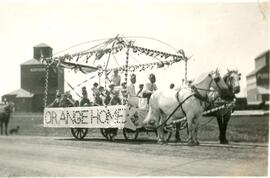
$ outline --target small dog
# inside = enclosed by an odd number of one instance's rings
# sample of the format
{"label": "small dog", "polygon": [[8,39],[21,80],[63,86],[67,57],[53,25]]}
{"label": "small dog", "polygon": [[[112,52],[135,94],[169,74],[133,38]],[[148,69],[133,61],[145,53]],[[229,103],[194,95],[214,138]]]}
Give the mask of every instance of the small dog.
{"label": "small dog", "polygon": [[20,127],[18,125],[16,128],[10,129],[9,134],[18,134]]}

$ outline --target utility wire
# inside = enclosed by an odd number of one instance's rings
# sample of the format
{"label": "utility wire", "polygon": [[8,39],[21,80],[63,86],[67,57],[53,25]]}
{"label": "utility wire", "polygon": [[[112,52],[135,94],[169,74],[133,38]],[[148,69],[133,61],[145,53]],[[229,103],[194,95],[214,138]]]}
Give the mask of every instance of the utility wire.
{"label": "utility wire", "polygon": [[173,49],[176,51],[178,51],[178,49],[177,49],[171,45],[165,42],[155,38],[143,36],[128,36],[125,38],[141,38],[148,39],[152,40],[157,41]]}
{"label": "utility wire", "polygon": [[66,51],[75,47],[77,47],[81,45],[83,45],[89,43],[100,41],[104,41],[109,39],[111,38],[104,38],[102,39],[92,40],[80,43],[73,45],[65,49],[58,51],[55,53],[53,54],[55,55]]}

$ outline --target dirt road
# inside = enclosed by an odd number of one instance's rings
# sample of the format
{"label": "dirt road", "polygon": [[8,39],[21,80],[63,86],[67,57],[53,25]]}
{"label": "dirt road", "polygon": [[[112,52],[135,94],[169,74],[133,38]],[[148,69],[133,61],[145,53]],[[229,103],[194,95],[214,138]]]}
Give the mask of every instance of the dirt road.
{"label": "dirt road", "polygon": [[167,145],[158,145],[153,141],[148,141],[128,142],[121,140],[117,140],[114,142],[108,142],[103,139],[97,138],[90,138],[83,141],[77,141],[71,138],[12,136],[6,137],[0,135],[0,175],[3,176],[267,176],[267,152],[268,148],[266,144],[235,143],[225,146],[220,145],[216,143],[204,142],[200,146],[194,147],[189,147],[182,143],[170,143]]}

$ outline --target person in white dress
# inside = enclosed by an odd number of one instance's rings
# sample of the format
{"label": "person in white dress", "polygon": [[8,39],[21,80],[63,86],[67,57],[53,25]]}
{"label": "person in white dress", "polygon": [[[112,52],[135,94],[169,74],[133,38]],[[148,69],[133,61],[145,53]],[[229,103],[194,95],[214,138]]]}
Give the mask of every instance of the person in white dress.
{"label": "person in white dress", "polygon": [[132,106],[137,107],[138,105],[138,98],[135,90],[136,76],[137,75],[133,74],[130,77],[130,81],[131,81],[130,85],[128,85],[127,89],[128,99],[128,103]]}
{"label": "person in white dress", "polygon": [[112,72],[114,72],[112,76],[111,77],[111,84],[113,84],[117,87],[118,86],[120,86],[121,82],[121,77],[118,73],[118,69],[116,69]]}
{"label": "person in white dress", "polygon": [[143,97],[146,98],[147,98],[149,104],[149,100],[153,92],[155,92],[157,89],[157,85],[155,84],[156,80],[156,78],[154,74],[152,72],[149,76],[149,81],[151,82],[147,82],[144,86]]}

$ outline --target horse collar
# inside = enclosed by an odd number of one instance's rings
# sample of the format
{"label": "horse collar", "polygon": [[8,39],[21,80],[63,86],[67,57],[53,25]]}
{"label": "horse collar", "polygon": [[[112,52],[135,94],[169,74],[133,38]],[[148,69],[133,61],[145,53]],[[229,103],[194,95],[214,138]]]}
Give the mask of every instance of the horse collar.
{"label": "horse collar", "polygon": [[198,99],[205,102],[208,102],[208,99],[207,94],[205,97],[201,95],[198,91],[199,90],[195,87],[192,87],[193,93],[194,91],[194,96]]}

